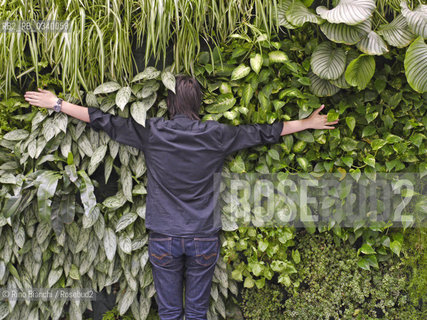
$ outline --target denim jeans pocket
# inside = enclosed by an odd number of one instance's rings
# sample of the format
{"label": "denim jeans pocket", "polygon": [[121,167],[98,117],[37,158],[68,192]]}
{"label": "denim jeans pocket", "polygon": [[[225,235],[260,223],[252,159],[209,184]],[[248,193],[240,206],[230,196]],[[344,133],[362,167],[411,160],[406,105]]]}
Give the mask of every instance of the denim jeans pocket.
{"label": "denim jeans pocket", "polygon": [[195,262],[203,266],[209,266],[216,263],[218,257],[219,245],[219,237],[213,238],[194,238],[195,250],[196,253]]}
{"label": "denim jeans pocket", "polygon": [[172,242],[172,237],[161,237],[163,238],[155,237],[149,237],[148,244],[149,259],[151,263],[160,266],[166,266],[171,263],[173,259],[171,250]]}

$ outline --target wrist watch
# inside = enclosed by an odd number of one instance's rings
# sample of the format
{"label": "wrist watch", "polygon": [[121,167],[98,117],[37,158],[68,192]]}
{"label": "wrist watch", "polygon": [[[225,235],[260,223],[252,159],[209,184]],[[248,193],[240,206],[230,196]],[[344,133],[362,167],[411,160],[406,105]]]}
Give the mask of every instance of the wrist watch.
{"label": "wrist watch", "polygon": [[55,110],[53,111],[59,112],[61,111],[62,103],[63,99],[59,98],[53,108]]}

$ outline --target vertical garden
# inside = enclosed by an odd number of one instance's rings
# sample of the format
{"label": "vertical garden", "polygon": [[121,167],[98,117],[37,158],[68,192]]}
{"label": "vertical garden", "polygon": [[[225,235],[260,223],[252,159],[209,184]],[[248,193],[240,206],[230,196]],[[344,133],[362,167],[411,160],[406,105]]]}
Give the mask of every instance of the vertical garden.
{"label": "vertical garden", "polygon": [[[91,130],[87,124],[64,114],[28,105],[23,96],[25,92],[44,88],[73,103],[134,119],[143,125],[147,117],[167,117],[166,93],[175,87],[175,74],[193,74],[203,87],[202,121],[212,120],[234,125],[303,119],[324,103],[329,121],[340,119],[334,130],[309,130],[282,136],[277,144],[238,151],[227,158],[223,172],[225,178],[235,174],[275,175],[278,184],[295,176],[333,176],[363,185],[383,174],[399,177],[392,187],[403,206],[391,207],[407,218],[399,221],[369,219],[388,210],[388,202],[369,194],[376,207],[362,213],[368,219],[344,225],[337,205],[352,201],[355,195],[350,188],[330,189],[320,208],[330,214],[327,223],[282,224],[273,226],[262,224],[269,201],[261,201],[250,211],[248,223],[237,223],[229,218],[245,205],[232,206],[227,188],[221,193],[223,224],[221,256],[215,268],[208,319],[427,319],[427,258],[426,253],[427,181],[427,3],[422,0],[343,0],[339,1],[309,0],[109,0],[58,0],[0,1],[0,283],[2,289],[24,291],[33,288],[91,288],[97,291],[117,292],[115,305],[104,319],[157,319],[154,287],[147,247],[148,234],[145,228],[146,169],[143,151],[113,141],[105,132]],[[0,319],[88,319],[93,305],[89,299],[9,299],[0,300]],[[67,30],[26,30],[20,21],[66,21]],[[286,216],[291,200],[301,195],[299,185],[274,203],[275,210]],[[306,211],[314,215],[320,210],[312,203]],[[415,185],[413,191],[401,186]]]}

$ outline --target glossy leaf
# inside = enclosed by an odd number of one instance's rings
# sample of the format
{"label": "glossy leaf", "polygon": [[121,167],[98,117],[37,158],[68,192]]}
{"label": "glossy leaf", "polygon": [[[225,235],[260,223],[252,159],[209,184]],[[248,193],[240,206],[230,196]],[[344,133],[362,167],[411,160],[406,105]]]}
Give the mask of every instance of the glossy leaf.
{"label": "glossy leaf", "polygon": [[340,89],[332,84],[328,80],[322,79],[310,71],[308,75],[311,81],[310,90],[317,96],[322,97],[331,96],[337,93]]}
{"label": "glossy leaf", "polygon": [[239,66],[234,69],[232,73],[231,78],[232,81],[241,79],[245,77],[250,73],[251,70],[252,69],[244,64],[240,64]]}
{"label": "glossy leaf", "polygon": [[375,32],[374,31],[370,31],[367,35],[360,40],[356,45],[359,50],[366,54],[371,55],[382,55],[388,52],[387,46],[383,39]]}
{"label": "glossy leaf", "polygon": [[357,25],[349,25],[342,23],[338,24],[334,24],[326,22],[320,25],[320,29],[326,36],[330,40],[338,43],[342,43],[350,45],[356,44],[359,41],[371,31],[371,23],[369,19]]}
{"label": "glossy leaf", "polygon": [[345,74],[345,78],[348,83],[353,86],[357,86],[359,90],[364,89],[368,84],[374,74],[375,70],[375,61],[373,57],[365,54],[362,54],[357,58],[350,63],[347,68]]}
{"label": "glossy leaf", "polygon": [[93,94],[104,94],[114,92],[120,89],[121,88],[120,84],[114,81],[108,81],[110,82],[106,82],[98,86],[93,92]]}
{"label": "glossy leaf", "polygon": [[330,23],[336,23],[334,24],[344,23],[350,25],[355,25],[360,23],[368,19],[372,14],[376,7],[375,0],[341,0],[336,7],[330,10],[323,6],[316,7],[316,12],[324,19],[325,19]]}
{"label": "glossy leaf", "polygon": [[404,63],[405,68],[405,72],[408,82],[413,89],[418,92],[422,93],[427,91],[427,46],[422,38],[418,37],[409,47],[406,52]]}
{"label": "glossy leaf", "polygon": [[378,30],[377,33],[382,36],[389,45],[401,48],[408,46],[416,36],[409,30],[408,25],[405,18],[401,13],[390,23],[385,25],[381,25]]}
{"label": "glossy leaf", "polygon": [[323,79],[329,80],[338,78],[344,73],[346,61],[345,51],[341,48],[334,47],[332,43],[328,41],[324,41],[315,50],[312,55],[311,60],[311,67],[314,73],[318,76]]}
{"label": "glossy leaf", "polygon": [[322,22],[322,19],[318,16],[311,10],[306,7],[302,2],[298,0],[294,0],[288,8],[286,12],[286,19],[293,25],[299,27],[303,26],[307,22],[318,24]]}
{"label": "glossy leaf", "polygon": [[115,100],[117,106],[123,111],[130,98],[132,91],[131,93],[131,88],[127,86],[127,87],[120,88],[120,89],[117,93]]}
{"label": "glossy leaf", "polygon": [[420,37],[427,38],[427,5],[421,4],[419,5],[412,11],[409,9],[406,2],[402,0],[401,4],[402,14],[406,19],[408,25],[412,32],[416,35]]}
{"label": "glossy leaf", "polygon": [[209,105],[205,108],[207,112],[212,113],[222,113],[230,109],[235,105],[236,101],[236,100],[232,93],[228,94],[219,95],[216,100],[217,102],[213,104]]}

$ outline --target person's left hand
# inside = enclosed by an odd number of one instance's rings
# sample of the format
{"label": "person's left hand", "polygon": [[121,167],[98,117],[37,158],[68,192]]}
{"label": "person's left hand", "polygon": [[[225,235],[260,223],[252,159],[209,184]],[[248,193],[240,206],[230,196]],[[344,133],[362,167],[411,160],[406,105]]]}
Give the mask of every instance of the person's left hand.
{"label": "person's left hand", "polygon": [[324,107],[324,105],[320,105],[322,106],[317,109],[306,119],[308,124],[308,127],[312,129],[334,129],[336,128],[330,125],[332,125],[337,124],[339,119],[337,119],[333,121],[328,122],[327,119],[327,115],[320,115],[319,113]]}
{"label": "person's left hand", "polygon": [[47,90],[38,88],[39,92],[33,91],[27,91],[24,96],[26,101],[30,103],[32,105],[45,108],[52,109],[56,103],[58,99],[56,95],[53,93]]}

